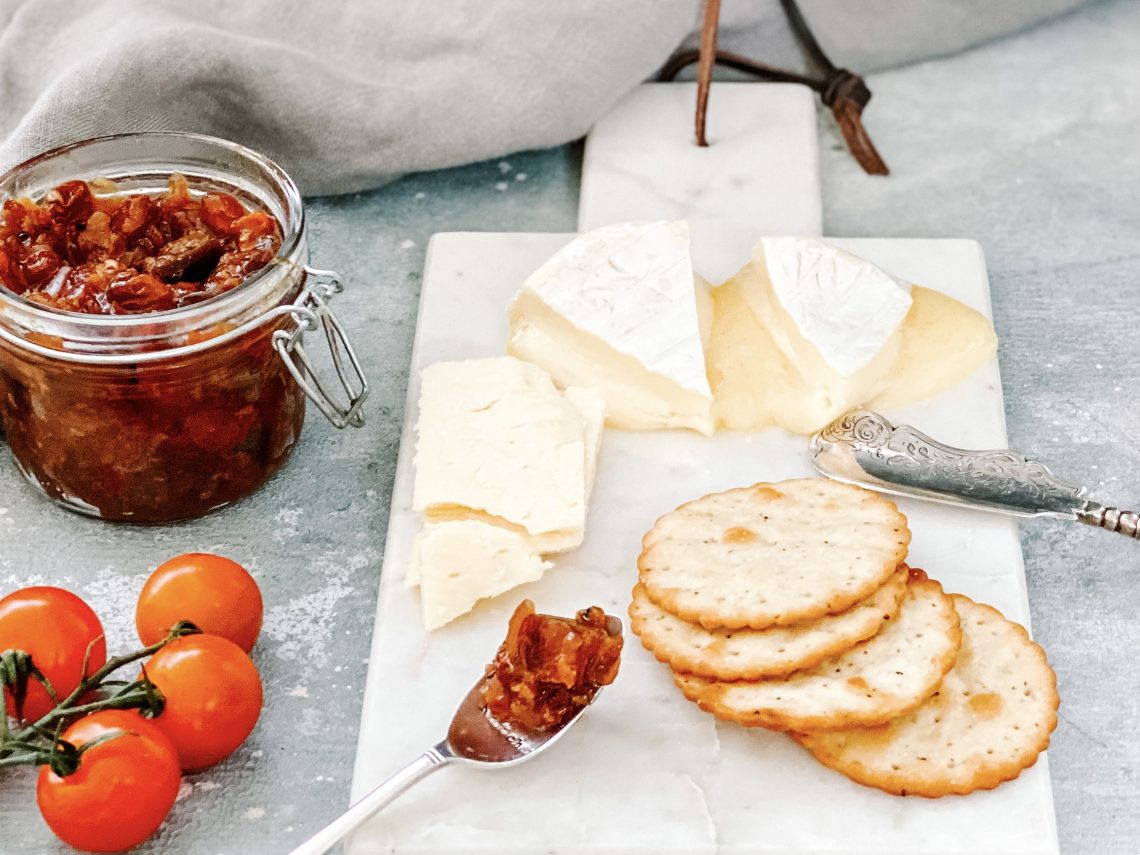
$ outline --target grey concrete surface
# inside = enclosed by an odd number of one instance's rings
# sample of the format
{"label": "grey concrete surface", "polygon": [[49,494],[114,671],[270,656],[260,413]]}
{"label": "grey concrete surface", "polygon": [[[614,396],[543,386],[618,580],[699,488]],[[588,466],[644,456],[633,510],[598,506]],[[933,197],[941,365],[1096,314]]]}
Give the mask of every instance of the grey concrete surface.
{"label": "grey concrete surface", "polygon": [[[39,500],[6,463],[0,469],[0,594],[33,581],[62,584],[86,596],[102,615],[113,649],[131,646],[133,601],[149,569],[177,551],[214,549],[246,563],[259,579],[267,600],[266,630],[255,654],[266,684],[266,710],[253,738],[226,764],[188,779],[170,822],[142,852],[261,854],[284,852],[341,811],[347,799],[424,252],[428,236],[440,230],[572,230],[575,219],[579,152],[569,147],[404,179],[375,193],[309,202],[314,263],[343,271],[352,287],[337,302],[371,376],[374,389],[365,430],[337,433],[313,411],[298,453],[283,473],[257,496],[213,518],[152,530],[111,526],[74,517]],[[821,114],[825,222],[829,235],[971,237],[982,241],[989,264],[1011,443],[1054,463],[1057,471],[1126,506],[1140,504],[1136,365],[1140,364],[1140,43],[1140,4],[1126,0],[1096,6],[1028,33],[957,56],[874,75],[867,125],[894,173],[887,179],[866,178],[847,155],[828,115]],[[1035,633],[1057,667],[1062,698],[1061,721],[1050,751],[1062,852],[1133,853],[1140,835],[1140,628],[1140,543],[1058,522],[1032,521],[1022,527]],[[35,810],[32,776],[24,770],[0,770],[0,853],[61,853]]]}

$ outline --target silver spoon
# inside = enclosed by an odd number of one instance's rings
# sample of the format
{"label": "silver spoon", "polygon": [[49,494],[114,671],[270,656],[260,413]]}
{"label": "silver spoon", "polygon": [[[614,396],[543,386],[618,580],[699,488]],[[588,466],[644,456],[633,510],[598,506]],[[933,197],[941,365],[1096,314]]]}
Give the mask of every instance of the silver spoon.
{"label": "silver spoon", "polygon": [[[554,743],[577,722],[602,691],[599,687],[589,702],[558,728],[547,731],[531,731],[514,728],[496,719],[485,710],[482,692],[485,678],[481,677],[458,705],[445,739],[429,749],[362,798],[337,819],[295,849],[290,855],[318,855],[327,851],[404,792],[431,773],[456,761],[481,768],[508,768],[530,759]],[[612,637],[622,634],[622,621],[609,614],[606,618],[606,630]]]}
{"label": "silver spoon", "polygon": [[1060,480],[1044,464],[1009,450],[972,451],[953,447],[937,441],[910,426],[895,426],[878,413],[857,409],[837,419],[811,438],[810,457],[817,470],[833,478],[888,493],[1025,517],[1042,516],[1071,519],[1140,540],[1140,514],[1089,501],[1086,488]]}

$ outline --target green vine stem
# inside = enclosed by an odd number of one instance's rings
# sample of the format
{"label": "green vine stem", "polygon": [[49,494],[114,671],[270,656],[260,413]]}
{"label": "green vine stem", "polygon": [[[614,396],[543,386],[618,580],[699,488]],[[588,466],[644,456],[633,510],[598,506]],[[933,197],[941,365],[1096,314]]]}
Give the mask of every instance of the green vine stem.
{"label": "green vine stem", "polygon": [[[75,689],[39,720],[13,732],[5,714],[0,714],[0,768],[17,765],[50,765],[64,769],[72,768],[72,761],[78,758],[77,749],[59,738],[59,733],[66,719],[109,709],[138,709],[153,717],[161,713],[163,700],[157,689],[146,676],[144,666],[142,677],[131,682],[109,680],[117,670],[149,657],[177,639],[201,631],[190,622],[180,622],[173,627],[167,637],[158,642],[125,655],[110,659],[96,671],[83,679]],[[26,681],[29,676],[40,681],[42,676],[24,651],[3,651],[0,662],[11,663],[0,676],[5,687],[11,685],[8,679]],[[95,700],[86,700],[94,692],[102,692]],[[14,668],[16,662],[19,666],[19,675]]]}

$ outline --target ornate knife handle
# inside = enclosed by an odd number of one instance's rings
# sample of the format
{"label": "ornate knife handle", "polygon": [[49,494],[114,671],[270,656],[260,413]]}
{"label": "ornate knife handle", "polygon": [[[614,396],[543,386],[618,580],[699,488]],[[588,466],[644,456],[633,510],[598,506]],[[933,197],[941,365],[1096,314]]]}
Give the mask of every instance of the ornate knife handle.
{"label": "ornate knife handle", "polygon": [[853,410],[823,428],[812,438],[811,457],[814,466],[831,477],[890,493],[1022,516],[1048,516],[1071,519],[1140,540],[1140,514],[1102,505],[1088,499],[1086,489],[1058,478],[1042,463],[1010,450],[968,450],[945,445],[907,425],[895,426],[880,414],[867,410]]}
{"label": "ornate knife handle", "polygon": [[1102,506],[1091,501],[1086,508],[1077,513],[1077,519],[1086,524],[1122,534],[1126,536],[1140,540],[1140,514],[1115,508]]}

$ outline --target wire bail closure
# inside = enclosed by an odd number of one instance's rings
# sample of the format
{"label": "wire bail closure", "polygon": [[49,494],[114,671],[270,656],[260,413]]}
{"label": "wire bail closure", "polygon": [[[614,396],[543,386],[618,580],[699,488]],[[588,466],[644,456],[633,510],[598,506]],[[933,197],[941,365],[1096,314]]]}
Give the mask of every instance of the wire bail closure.
{"label": "wire bail closure", "polygon": [[[362,406],[369,393],[369,385],[345,330],[328,305],[344,288],[343,282],[336,272],[312,268],[306,265],[303,269],[308,283],[287,311],[295,321],[294,328],[278,330],[273,334],[272,343],[291,374],[309,398],[336,428],[362,427],[365,422]],[[305,351],[303,342],[306,332],[316,331],[319,327],[323,330],[340,384],[340,394],[331,392],[315,369]]]}

